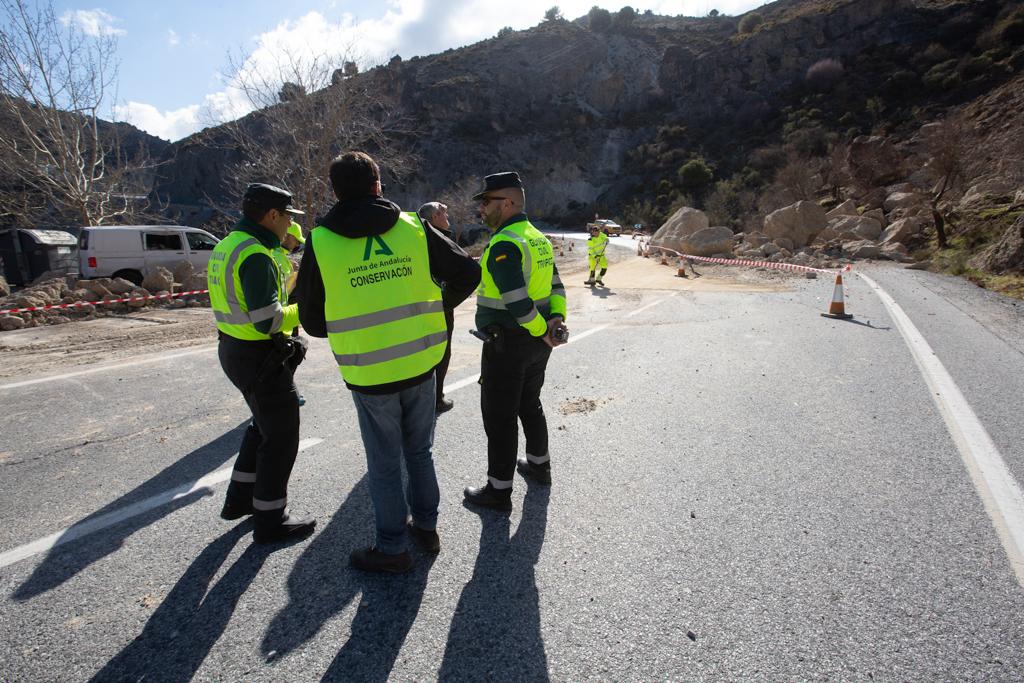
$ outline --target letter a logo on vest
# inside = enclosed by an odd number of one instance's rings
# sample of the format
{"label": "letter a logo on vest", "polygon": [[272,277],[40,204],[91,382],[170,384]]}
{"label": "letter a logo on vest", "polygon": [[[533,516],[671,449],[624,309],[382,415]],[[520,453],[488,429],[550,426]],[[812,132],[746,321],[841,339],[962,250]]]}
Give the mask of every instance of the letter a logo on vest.
{"label": "letter a logo on vest", "polygon": [[393,252],[380,236],[370,236],[366,238],[366,245],[364,253],[364,261],[369,260],[371,256],[371,252],[375,241],[379,246],[379,248],[373,251],[373,255],[382,256],[389,256],[393,255]]}

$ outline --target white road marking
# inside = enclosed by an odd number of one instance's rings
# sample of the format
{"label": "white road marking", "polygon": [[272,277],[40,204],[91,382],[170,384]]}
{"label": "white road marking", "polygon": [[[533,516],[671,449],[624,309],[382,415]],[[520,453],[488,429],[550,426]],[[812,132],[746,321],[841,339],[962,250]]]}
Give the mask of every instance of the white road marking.
{"label": "white road marking", "polygon": [[[230,479],[232,467],[225,467],[201,478],[100,516],[69,527],[47,536],[0,554],[0,569],[27,558],[75,540],[200,491],[211,491],[215,485]],[[299,441],[299,452],[323,442],[318,437]]]}
{"label": "white road marking", "polygon": [[178,358],[216,350],[217,344],[212,344],[182,352],[169,354],[160,354],[150,357],[132,361],[128,361],[57,375],[0,385],[0,391],[49,382],[67,379],[80,376],[157,362],[170,360]]}
{"label": "white road marking", "polygon": [[871,279],[862,273],[856,273],[873,288],[888,310],[910,349],[931,391],[932,396],[963,459],[973,482],[994,525],[1020,585],[1024,588],[1024,494],[986,430],[953,380],[924,338],[893,298]]}

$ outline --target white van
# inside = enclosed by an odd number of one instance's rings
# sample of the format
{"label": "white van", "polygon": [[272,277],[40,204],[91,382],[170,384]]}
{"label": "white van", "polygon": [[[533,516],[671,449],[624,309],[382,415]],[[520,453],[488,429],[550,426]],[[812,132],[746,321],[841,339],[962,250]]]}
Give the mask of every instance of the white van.
{"label": "white van", "polygon": [[81,227],[79,238],[79,267],[82,277],[86,279],[101,277],[121,277],[138,285],[154,266],[162,266],[172,271],[182,261],[187,260],[199,271],[205,270],[212,251],[220,239],[201,229],[181,226],[150,225],[150,226]]}

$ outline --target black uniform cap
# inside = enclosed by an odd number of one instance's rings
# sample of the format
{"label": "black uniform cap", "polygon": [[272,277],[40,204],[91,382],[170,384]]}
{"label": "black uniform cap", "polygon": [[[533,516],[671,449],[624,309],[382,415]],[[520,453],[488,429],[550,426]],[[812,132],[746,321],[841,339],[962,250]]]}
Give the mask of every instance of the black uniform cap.
{"label": "black uniform cap", "polygon": [[243,202],[267,209],[274,209],[295,215],[305,215],[303,211],[296,209],[291,205],[292,199],[292,194],[286,190],[271,185],[260,183],[249,184],[243,197]]}
{"label": "black uniform cap", "polygon": [[489,192],[497,190],[512,188],[522,189],[523,185],[518,173],[513,171],[511,172],[503,172],[489,175],[484,178],[484,189],[472,196],[472,200],[476,201],[481,199]]}

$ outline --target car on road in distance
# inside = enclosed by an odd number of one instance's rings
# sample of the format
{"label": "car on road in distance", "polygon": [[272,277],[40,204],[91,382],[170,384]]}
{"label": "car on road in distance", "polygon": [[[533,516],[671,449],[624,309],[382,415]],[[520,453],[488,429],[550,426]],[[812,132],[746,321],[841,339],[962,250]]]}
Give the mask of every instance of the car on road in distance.
{"label": "car on road in distance", "polygon": [[610,236],[617,236],[622,233],[623,229],[620,225],[609,219],[599,219],[587,224],[586,228],[588,232],[595,227],[601,230]]}

